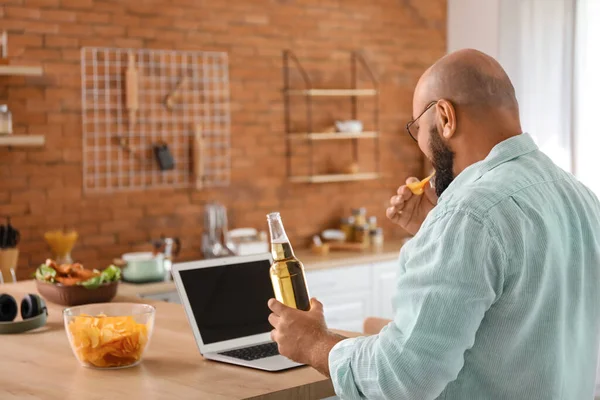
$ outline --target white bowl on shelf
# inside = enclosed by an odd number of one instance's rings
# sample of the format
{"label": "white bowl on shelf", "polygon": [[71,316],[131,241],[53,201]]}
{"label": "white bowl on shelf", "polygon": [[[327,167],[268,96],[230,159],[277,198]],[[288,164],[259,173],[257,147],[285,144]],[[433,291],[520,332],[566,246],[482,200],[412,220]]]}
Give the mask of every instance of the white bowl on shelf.
{"label": "white bowl on shelf", "polygon": [[330,242],[342,242],[346,240],[346,236],[344,232],[340,230],[334,229],[327,229],[327,230],[322,231],[321,236],[325,241]]}
{"label": "white bowl on shelf", "polygon": [[342,133],[361,133],[363,129],[363,125],[361,121],[357,120],[347,120],[343,121],[336,121],[335,124],[338,131]]}

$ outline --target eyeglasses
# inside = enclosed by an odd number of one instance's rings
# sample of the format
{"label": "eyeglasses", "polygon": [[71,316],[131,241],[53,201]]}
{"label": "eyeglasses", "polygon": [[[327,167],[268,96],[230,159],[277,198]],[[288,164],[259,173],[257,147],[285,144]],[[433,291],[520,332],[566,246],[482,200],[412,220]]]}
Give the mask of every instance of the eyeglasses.
{"label": "eyeglasses", "polygon": [[431,101],[426,107],[421,114],[420,114],[414,119],[410,121],[406,124],[406,129],[409,134],[414,141],[418,141],[417,139],[418,131],[416,132],[411,131],[411,128],[416,121],[422,116],[431,108],[435,105],[436,105],[438,101]]}

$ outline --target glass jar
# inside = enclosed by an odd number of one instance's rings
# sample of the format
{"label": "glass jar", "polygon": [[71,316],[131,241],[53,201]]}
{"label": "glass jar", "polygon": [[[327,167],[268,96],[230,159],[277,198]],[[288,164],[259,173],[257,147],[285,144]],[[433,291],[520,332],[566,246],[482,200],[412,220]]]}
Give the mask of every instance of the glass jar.
{"label": "glass jar", "polygon": [[362,244],[365,248],[369,247],[370,238],[369,235],[369,228],[367,224],[363,225],[355,226],[355,242]]}
{"label": "glass jar", "polygon": [[377,218],[376,216],[372,216],[368,218],[368,223],[371,231],[377,228]]}
{"label": "glass jar", "polygon": [[355,226],[362,226],[366,224],[367,223],[366,218],[366,209],[363,207],[360,208],[352,210],[352,214],[355,219]]}
{"label": "glass jar", "polygon": [[12,134],[12,115],[11,113],[8,109],[7,105],[0,105],[0,134]]}
{"label": "glass jar", "polygon": [[349,217],[347,218],[342,218],[341,220],[340,229],[344,232],[345,236],[345,241],[350,242],[354,240],[354,217]]}
{"label": "glass jar", "polygon": [[380,228],[371,229],[369,233],[371,247],[375,250],[381,250],[383,247],[384,242],[383,229],[379,227]]}

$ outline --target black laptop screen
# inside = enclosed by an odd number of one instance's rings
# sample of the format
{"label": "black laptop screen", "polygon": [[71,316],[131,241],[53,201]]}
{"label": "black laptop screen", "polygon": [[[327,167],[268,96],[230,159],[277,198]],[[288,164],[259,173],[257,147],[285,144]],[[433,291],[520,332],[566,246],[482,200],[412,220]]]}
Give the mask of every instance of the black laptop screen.
{"label": "black laptop screen", "polygon": [[180,270],[180,276],[204,344],[208,344],[269,332],[272,328],[268,321],[269,310],[267,304],[268,299],[274,296],[269,274],[270,263],[267,259],[238,265],[231,265],[185,270]]}

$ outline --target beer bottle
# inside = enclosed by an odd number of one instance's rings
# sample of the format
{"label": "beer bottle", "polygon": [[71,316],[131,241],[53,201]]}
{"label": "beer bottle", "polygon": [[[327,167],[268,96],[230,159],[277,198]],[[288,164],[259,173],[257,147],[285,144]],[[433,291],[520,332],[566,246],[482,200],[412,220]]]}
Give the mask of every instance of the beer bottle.
{"label": "beer bottle", "polygon": [[271,251],[274,261],[270,270],[270,274],[275,295],[277,300],[290,307],[306,311],[310,309],[310,300],[304,272],[304,266],[295,256],[291,245],[284,229],[280,214],[276,212],[268,214],[267,217],[271,239]]}

